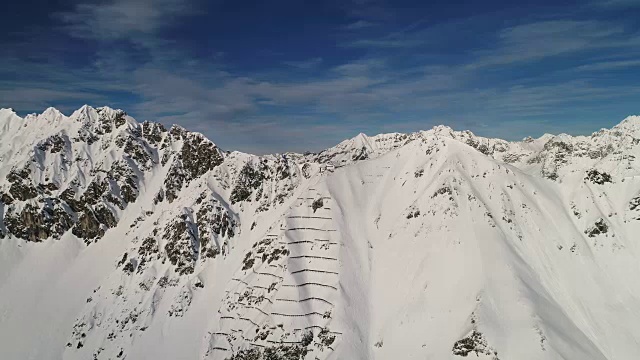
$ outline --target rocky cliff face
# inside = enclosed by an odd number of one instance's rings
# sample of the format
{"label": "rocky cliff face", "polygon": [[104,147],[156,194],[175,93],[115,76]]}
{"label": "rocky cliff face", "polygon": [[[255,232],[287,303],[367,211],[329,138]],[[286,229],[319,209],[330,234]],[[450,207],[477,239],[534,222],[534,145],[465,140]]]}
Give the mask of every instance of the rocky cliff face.
{"label": "rocky cliff face", "polygon": [[138,123],[121,110],[85,106],[67,117],[54,109],[21,118],[7,108],[0,110],[0,290],[0,355],[7,358],[135,359],[150,358],[275,359],[393,358],[397,356],[456,359],[470,354],[489,359],[624,359],[637,352],[640,283],[631,276],[639,270],[637,235],[640,231],[640,117],[630,117],[615,127],[586,137],[549,136],[515,142],[479,137],[442,126],[411,134],[358,135],[318,154],[254,155],[224,151],[200,134],[151,122]]}

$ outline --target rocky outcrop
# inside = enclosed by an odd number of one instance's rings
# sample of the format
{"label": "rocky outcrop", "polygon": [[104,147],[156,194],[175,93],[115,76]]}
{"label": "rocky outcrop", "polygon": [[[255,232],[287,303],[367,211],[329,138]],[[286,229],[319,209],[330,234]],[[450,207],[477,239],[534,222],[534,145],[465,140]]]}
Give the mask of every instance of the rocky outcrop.
{"label": "rocky outcrop", "polygon": [[93,212],[89,210],[85,210],[80,216],[78,221],[72,229],[72,233],[79,238],[84,239],[87,244],[91,240],[102,237],[104,234],[104,230]]}
{"label": "rocky outcrop", "polygon": [[[166,147],[172,143],[176,143],[181,144],[180,150],[173,155],[173,161],[171,165],[167,176],[164,182],[165,188],[164,194],[167,200],[171,202],[176,198],[183,187],[193,180],[203,175],[216,167],[222,163],[224,159],[222,153],[217,146],[200,134],[187,132],[186,130],[178,126],[173,126],[169,132],[170,136],[165,141],[162,147]],[[167,161],[172,152],[167,152],[163,160],[163,164]]]}
{"label": "rocky outcrop", "polygon": [[221,252],[225,242],[234,237],[236,231],[237,223],[229,213],[217,200],[210,198],[204,192],[195,203],[202,204],[196,215],[199,243],[201,250],[202,256],[206,258],[214,258]]}
{"label": "rocky outcrop", "polygon": [[595,224],[586,230],[585,229],[585,234],[590,237],[595,237],[602,234],[606,234],[608,232],[609,228],[609,227],[605,221],[605,220],[602,218],[595,222]]}
{"label": "rocky outcrop", "polygon": [[598,185],[602,185],[606,183],[611,183],[612,181],[611,175],[610,175],[605,172],[601,172],[595,169],[590,169],[587,173],[584,179]]}
{"label": "rocky outcrop", "polygon": [[200,254],[200,248],[197,236],[197,227],[193,222],[189,214],[183,214],[165,227],[162,237],[166,244],[164,248],[166,255],[169,260],[175,267],[175,272],[182,275],[193,273],[197,261]]}
{"label": "rocky outcrop", "polygon": [[230,200],[232,204],[244,201],[250,201],[250,198],[254,190],[257,190],[261,186],[264,179],[263,173],[254,167],[253,163],[247,163],[240,172],[237,178],[236,183],[231,193]]}
{"label": "rocky outcrop", "polygon": [[462,339],[457,341],[454,345],[452,351],[454,355],[463,357],[467,357],[471,352],[475,353],[476,357],[483,354],[492,356],[492,360],[498,360],[497,352],[487,345],[487,342],[482,333],[474,329],[469,335]]}
{"label": "rocky outcrop", "polygon": [[30,241],[42,241],[50,237],[58,239],[73,225],[72,218],[64,209],[57,199],[47,199],[40,209],[31,203],[26,204],[20,212],[14,208],[10,207],[5,215],[4,221],[5,225],[11,234],[17,237]]}

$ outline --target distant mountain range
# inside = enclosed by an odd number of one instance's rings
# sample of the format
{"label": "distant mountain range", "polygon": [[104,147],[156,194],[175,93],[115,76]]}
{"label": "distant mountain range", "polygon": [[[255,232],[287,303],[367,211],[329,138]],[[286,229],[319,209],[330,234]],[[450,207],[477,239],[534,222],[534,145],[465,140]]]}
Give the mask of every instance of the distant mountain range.
{"label": "distant mountain range", "polygon": [[409,134],[358,135],[320,153],[259,155],[225,151],[201,134],[152,122],[139,123],[120,109],[83,107],[67,117],[54,108],[22,118],[9,109],[0,109],[0,359],[226,359],[241,360],[360,359],[581,359],[634,360],[640,353],[640,119],[632,115],[611,129],[603,129],[589,136],[549,135],[516,142],[480,137],[444,126]]}

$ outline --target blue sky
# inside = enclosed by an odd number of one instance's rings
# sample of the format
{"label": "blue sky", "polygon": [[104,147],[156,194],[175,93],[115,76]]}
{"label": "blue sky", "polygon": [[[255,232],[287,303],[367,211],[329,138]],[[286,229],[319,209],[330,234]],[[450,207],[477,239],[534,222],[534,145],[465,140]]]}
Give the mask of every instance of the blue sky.
{"label": "blue sky", "polygon": [[168,124],[176,123],[204,134],[224,148],[259,153],[320,150],[358,133],[403,132],[427,129],[442,123],[459,130],[468,129],[480,135],[514,139],[551,133],[585,134],[616,124],[628,115],[640,113],[640,0],[518,2],[506,1],[399,1],[365,0],[296,1],[154,0],[58,1],[24,0],[4,4],[4,17],[0,24],[0,107],[12,107],[21,114],[39,112],[52,105],[67,113],[85,104],[122,108],[139,120],[153,120]]}

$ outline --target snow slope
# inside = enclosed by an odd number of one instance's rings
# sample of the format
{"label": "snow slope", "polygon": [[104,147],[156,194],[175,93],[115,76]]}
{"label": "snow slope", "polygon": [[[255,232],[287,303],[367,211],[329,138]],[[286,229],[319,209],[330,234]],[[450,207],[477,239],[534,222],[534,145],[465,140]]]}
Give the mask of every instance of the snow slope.
{"label": "snow slope", "polygon": [[318,154],[255,155],[223,151],[200,134],[149,122],[139,123],[120,110],[85,106],[67,117],[51,107],[41,114],[21,118],[8,109],[0,109],[0,359],[460,359],[466,356],[488,359],[635,359],[640,350],[640,272],[640,190],[640,117],[629,117],[615,127],[584,136],[552,135],[515,142],[479,137],[442,126],[411,134],[358,135]]}

